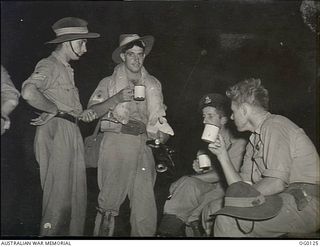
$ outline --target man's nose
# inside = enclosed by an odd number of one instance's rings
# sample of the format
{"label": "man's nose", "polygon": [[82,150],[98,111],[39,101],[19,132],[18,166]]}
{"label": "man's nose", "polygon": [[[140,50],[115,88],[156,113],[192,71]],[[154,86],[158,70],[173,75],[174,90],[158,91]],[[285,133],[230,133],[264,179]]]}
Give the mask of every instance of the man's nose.
{"label": "man's nose", "polygon": [[138,62],[139,60],[139,55],[134,55],[134,61]]}

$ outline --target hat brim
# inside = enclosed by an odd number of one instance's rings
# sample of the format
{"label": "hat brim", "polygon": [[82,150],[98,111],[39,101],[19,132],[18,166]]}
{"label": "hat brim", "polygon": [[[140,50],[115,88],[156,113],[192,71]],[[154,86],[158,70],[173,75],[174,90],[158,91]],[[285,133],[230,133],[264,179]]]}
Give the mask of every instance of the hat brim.
{"label": "hat brim", "polygon": [[275,217],[279,212],[282,206],[283,202],[281,197],[277,195],[273,195],[271,196],[265,196],[266,202],[261,205],[254,207],[248,207],[244,208],[238,207],[233,207],[227,206],[216,212],[216,213],[212,215],[210,216],[223,215],[231,216],[233,217],[246,220],[266,220]]}
{"label": "hat brim", "polygon": [[62,43],[68,41],[70,41],[80,39],[96,38],[100,37],[100,34],[96,33],[92,33],[88,32],[90,33],[80,34],[68,34],[62,35],[57,37],[53,40],[46,42],[46,44],[53,43],[53,44]]}
{"label": "hat brim", "polygon": [[120,46],[114,50],[114,51],[112,54],[112,60],[116,63],[118,64],[122,62],[122,60],[120,56],[121,53],[123,48],[129,44],[133,42],[141,40],[142,41],[145,43],[145,52],[144,50],[145,55],[148,55],[152,49],[154,42],[154,37],[150,35],[147,35],[131,41],[127,43],[124,45]]}

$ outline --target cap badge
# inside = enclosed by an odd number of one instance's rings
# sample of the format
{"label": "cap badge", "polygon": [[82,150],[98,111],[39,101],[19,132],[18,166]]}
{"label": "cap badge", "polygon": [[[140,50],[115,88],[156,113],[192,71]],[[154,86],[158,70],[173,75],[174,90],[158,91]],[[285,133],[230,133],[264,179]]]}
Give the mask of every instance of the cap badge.
{"label": "cap badge", "polygon": [[208,95],[205,99],[205,102],[203,103],[208,104],[212,102],[212,101],[210,97]]}

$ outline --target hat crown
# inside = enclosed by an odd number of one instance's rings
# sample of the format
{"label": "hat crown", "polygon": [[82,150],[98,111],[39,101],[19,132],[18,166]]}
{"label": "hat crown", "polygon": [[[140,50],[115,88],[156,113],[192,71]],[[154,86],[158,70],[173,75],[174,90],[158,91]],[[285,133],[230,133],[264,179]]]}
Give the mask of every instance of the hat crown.
{"label": "hat crown", "polygon": [[56,39],[46,42],[47,43],[61,43],[74,40],[81,39],[96,38],[100,37],[100,34],[96,33],[89,32],[87,27],[88,23],[84,20],[76,17],[65,17],[55,22],[52,26],[52,28],[56,35]]}
{"label": "hat crown", "polygon": [[127,44],[135,40],[137,40],[141,38],[138,34],[121,34],[119,38],[119,46],[122,46]]}
{"label": "hat crown", "polygon": [[218,106],[220,107],[224,105],[228,102],[226,97],[220,94],[214,93],[209,93],[211,94],[207,94],[202,97],[199,102],[199,108],[200,110],[205,107],[208,106],[216,107]]}
{"label": "hat crown", "polygon": [[241,181],[241,182],[234,183],[229,186],[226,192],[226,197],[242,198],[246,198],[257,197],[261,195],[261,193],[253,187],[247,183]]}
{"label": "hat crown", "polygon": [[142,36],[137,35],[139,34],[121,34],[119,37],[119,45],[114,51],[112,54],[112,58],[114,62],[119,63],[123,62],[120,56],[120,55],[123,51],[123,48],[130,43],[136,41],[141,41],[144,46],[144,52],[146,56],[148,55],[151,50],[153,46],[154,41],[154,37],[150,35]]}
{"label": "hat crown", "polygon": [[75,27],[87,27],[88,22],[84,20],[79,18],[73,17],[66,17],[57,21],[52,25],[52,29],[54,30],[62,28]]}
{"label": "hat crown", "polygon": [[282,205],[282,199],[277,195],[273,195],[265,196],[262,194],[252,186],[242,181],[240,181],[232,184],[228,187],[225,195],[224,202],[224,207],[213,214],[216,215],[226,215],[231,216],[237,218],[251,220],[263,220],[268,219],[274,217],[278,214],[281,209]]}

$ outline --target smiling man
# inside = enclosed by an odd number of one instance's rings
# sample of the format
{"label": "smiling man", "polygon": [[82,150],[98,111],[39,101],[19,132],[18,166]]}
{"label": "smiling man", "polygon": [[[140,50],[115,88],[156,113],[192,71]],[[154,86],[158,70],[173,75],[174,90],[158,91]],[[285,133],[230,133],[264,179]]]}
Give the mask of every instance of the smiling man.
{"label": "smiling man", "polygon": [[[101,129],[104,134],[100,149],[100,154],[98,162],[98,183],[100,190],[98,198],[99,206],[95,225],[94,236],[112,236],[114,231],[114,216],[118,215],[120,206],[128,195],[130,201],[131,211],[130,219],[131,227],[131,236],[154,236],[156,229],[157,210],[153,188],[156,177],[156,173],[153,155],[151,149],[146,144],[147,139],[158,139],[163,143],[168,139],[164,126],[168,127],[165,117],[165,107],[160,83],[156,78],[149,74],[143,66],[144,60],[151,50],[155,39],[151,36],[140,37],[136,34],[122,34],[120,38],[120,46],[112,53],[112,58],[117,65],[112,75],[103,79],[91,97],[88,107],[93,110],[102,118]],[[145,86],[145,100],[133,100],[135,85]]]}
{"label": "smiling man", "polygon": [[96,114],[91,110],[83,110],[79,98],[79,94],[74,81],[74,72],[69,63],[72,60],[79,60],[81,56],[87,52],[86,45],[87,39],[100,37],[99,33],[89,33],[86,21],[75,17],[67,17],[57,21],[52,27],[57,37],[47,43],[58,44],[50,56],[39,61],[32,75],[22,85],[22,97],[33,107],[43,112],[38,118],[32,120],[31,124],[37,126],[35,141],[35,155],[40,167],[41,184],[43,191],[42,220],[41,224],[40,235],[50,236],[54,235],[67,236],[78,236],[83,234],[85,220],[87,195],[83,140],[78,125],[78,119],[88,123],[96,118]]}

